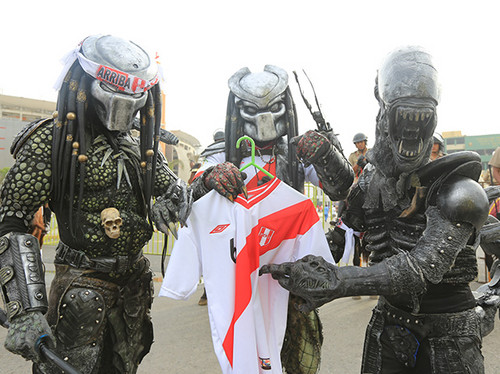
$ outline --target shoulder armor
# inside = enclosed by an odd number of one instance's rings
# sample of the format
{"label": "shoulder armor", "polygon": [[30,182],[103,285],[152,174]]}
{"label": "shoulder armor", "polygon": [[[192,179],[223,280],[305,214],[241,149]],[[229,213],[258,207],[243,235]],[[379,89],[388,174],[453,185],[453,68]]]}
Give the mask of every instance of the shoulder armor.
{"label": "shoulder armor", "polygon": [[429,186],[445,175],[453,173],[462,175],[477,181],[482,171],[481,160],[480,156],[476,152],[468,151],[462,151],[453,153],[437,159],[423,166],[416,171],[416,174],[422,186]]}
{"label": "shoulder armor", "polygon": [[201,151],[201,156],[205,157],[225,151],[225,143],[224,141],[221,141],[210,144],[205,150]]}
{"label": "shoulder armor", "polygon": [[455,174],[448,177],[441,185],[436,194],[436,204],[442,215],[447,218],[452,222],[467,222],[471,224],[478,230],[483,226],[488,216],[489,205],[486,193],[482,187],[475,181],[460,175]]}
{"label": "shoulder armor", "polygon": [[41,119],[30,123],[25,126],[16,136],[13,141],[10,149],[10,153],[16,158],[17,153],[24,144],[29,137],[39,128],[46,123],[52,120],[52,118],[48,118],[44,119]]}

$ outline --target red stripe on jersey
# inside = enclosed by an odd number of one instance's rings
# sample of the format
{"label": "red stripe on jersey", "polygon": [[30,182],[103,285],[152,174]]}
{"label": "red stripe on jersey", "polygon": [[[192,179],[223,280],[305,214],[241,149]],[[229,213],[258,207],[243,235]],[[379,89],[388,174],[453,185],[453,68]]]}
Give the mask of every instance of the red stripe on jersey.
{"label": "red stripe on jersey", "polygon": [[247,190],[248,196],[248,201],[243,194],[238,195],[235,201],[247,209],[250,208],[265,198],[273,191],[277,188],[281,181],[275,177],[269,182],[268,182],[262,186]]}
{"label": "red stripe on jersey", "polygon": [[[246,185],[248,189],[254,188],[258,186],[258,181],[265,177],[267,177],[267,175],[261,171],[257,169],[258,171],[256,175],[252,178],[250,180]],[[276,176],[276,163],[275,161],[271,163],[267,163],[262,167],[266,170],[269,171],[272,175]]]}
{"label": "red stripe on jersey", "polygon": [[[246,239],[246,243],[238,255],[236,260],[235,289],[235,305],[233,317],[223,343],[223,347],[232,368],[233,365],[234,331],[235,324],[250,302],[252,294],[251,274],[259,268],[259,257],[267,252],[276,248],[285,240],[293,239],[300,235],[305,234],[319,219],[311,200],[308,199],[262,218],[261,218]],[[261,237],[258,235],[262,227],[270,228],[275,231],[270,241],[264,245],[260,246]]]}
{"label": "red stripe on jersey", "polygon": [[203,174],[205,170],[198,170],[192,179],[192,181],[193,181]]}

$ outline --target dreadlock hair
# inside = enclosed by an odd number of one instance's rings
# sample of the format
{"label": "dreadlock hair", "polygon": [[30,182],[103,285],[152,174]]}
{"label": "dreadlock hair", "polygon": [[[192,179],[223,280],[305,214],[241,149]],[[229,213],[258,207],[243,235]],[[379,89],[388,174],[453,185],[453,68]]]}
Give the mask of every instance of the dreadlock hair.
{"label": "dreadlock hair", "polygon": [[[245,147],[236,148],[237,139],[245,135],[244,130],[244,120],[239,113],[239,109],[235,103],[235,95],[231,90],[228,97],[225,128],[225,146],[226,160],[234,164],[238,167],[244,157],[246,152]],[[296,156],[295,146],[289,142],[294,137],[298,135],[298,124],[295,104],[289,87],[284,91],[285,97],[285,119],[287,124],[286,143],[288,147],[287,171],[289,180],[292,187],[301,192],[303,187],[299,173],[299,163]]]}
{"label": "dreadlock hair", "polygon": [[[86,135],[89,129],[94,134],[89,113],[89,88],[94,78],[84,72],[79,63],[75,61],[65,77],[58,95],[57,110],[54,116],[55,124],[53,129],[52,152],[52,196],[56,209],[62,212],[65,194],[68,193],[69,199],[68,214],[70,234],[74,235],[76,227],[73,216],[77,164],[80,163],[77,214],[80,215],[84,189],[84,184],[86,169],[84,165],[88,159],[87,152],[88,146]],[[146,92],[148,96],[146,104],[140,111],[140,145],[141,167],[140,174],[143,180],[140,184],[143,188],[142,195],[146,213],[150,221],[151,198],[153,191],[161,123],[161,91],[158,83]],[[109,133],[104,132],[112,148],[118,151],[118,146]]]}

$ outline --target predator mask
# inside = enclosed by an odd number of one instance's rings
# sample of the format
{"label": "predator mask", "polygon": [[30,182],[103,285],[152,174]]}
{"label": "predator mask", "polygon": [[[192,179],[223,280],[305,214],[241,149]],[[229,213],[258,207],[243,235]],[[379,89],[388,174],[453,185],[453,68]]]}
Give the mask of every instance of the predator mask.
{"label": "predator mask", "polygon": [[139,46],[129,41],[113,36],[108,35],[104,36],[90,36],[81,43],[81,52],[78,57],[80,63],[85,71],[95,79],[91,82],[90,92],[95,104],[97,115],[105,127],[111,131],[129,131],[132,127],[133,121],[139,109],[145,106],[147,98],[147,90],[158,82],[157,71],[157,64],[152,62],[148,54]]}
{"label": "predator mask", "polygon": [[255,73],[251,73],[249,69],[245,67],[236,72],[229,80],[229,87],[235,96],[235,103],[238,109],[243,122],[244,134],[249,136],[257,142],[262,143],[272,141],[281,137],[287,133],[287,125],[285,117],[286,108],[285,103],[285,91],[288,86],[288,76],[285,70],[278,67],[270,65],[266,65],[263,72]]}

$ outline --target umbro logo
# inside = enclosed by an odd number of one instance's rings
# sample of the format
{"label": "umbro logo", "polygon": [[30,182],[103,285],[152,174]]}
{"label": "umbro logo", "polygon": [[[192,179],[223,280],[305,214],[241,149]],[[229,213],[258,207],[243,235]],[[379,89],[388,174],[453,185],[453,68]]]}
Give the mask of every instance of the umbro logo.
{"label": "umbro logo", "polygon": [[216,226],[210,233],[210,234],[214,234],[223,232],[230,224],[223,224]]}

